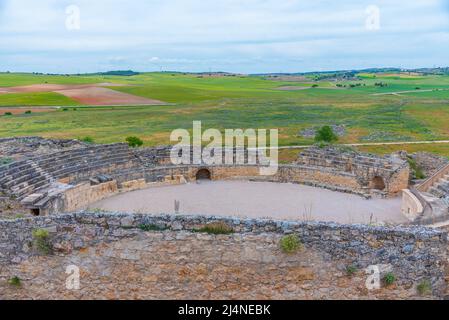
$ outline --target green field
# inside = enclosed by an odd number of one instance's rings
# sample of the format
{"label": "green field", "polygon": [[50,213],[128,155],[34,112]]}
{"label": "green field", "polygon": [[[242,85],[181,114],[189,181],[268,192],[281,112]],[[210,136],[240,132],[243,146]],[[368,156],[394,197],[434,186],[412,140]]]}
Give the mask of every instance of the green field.
{"label": "green field", "polygon": [[[78,104],[74,101],[56,93],[28,93],[0,94],[0,107],[25,106],[69,106],[54,111],[5,116],[0,108],[0,137],[13,136],[36,135],[55,138],[81,138],[90,135],[97,143],[123,142],[127,136],[133,135],[141,137],[147,145],[169,144],[170,131],[177,128],[191,128],[193,120],[202,120],[204,128],[279,128],[281,145],[300,145],[313,143],[313,139],[308,139],[298,136],[299,131],[306,128],[331,124],[342,124],[347,126],[347,134],[340,139],[340,143],[429,140],[449,140],[449,76],[431,76],[383,74],[360,74],[360,80],[348,81],[322,81],[314,82],[310,79],[294,82],[268,80],[263,77],[249,76],[205,77],[193,74],[147,73],[134,76],[55,76],[24,74],[0,74],[0,86],[13,86],[48,83],[53,84],[80,84],[109,82],[127,85],[122,87],[110,87],[115,90],[171,103],[165,106],[92,107],[86,106],[70,107]],[[449,148],[424,145],[420,148],[449,156]],[[284,86],[310,87],[305,90],[288,91],[277,89]],[[386,149],[382,147],[371,147],[368,151],[381,153]],[[410,92],[398,94],[376,95],[380,93],[403,92]],[[402,147],[396,146],[387,148],[389,152]],[[383,87],[375,86],[379,81],[388,85]],[[311,88],[314,83],[319,87]]]}

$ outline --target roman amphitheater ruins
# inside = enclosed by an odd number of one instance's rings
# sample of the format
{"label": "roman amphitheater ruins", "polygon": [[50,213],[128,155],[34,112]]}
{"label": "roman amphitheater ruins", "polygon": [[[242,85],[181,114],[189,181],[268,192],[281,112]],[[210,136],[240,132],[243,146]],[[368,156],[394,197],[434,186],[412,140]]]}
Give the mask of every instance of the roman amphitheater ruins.
{"label": "roman amphitheater ruins", "polygon": [[[0,188],[2,194],[0,220],[0,298],[133,299],[224,299],[230,299],[427,298],[439,299],[446,296],[447,234],[444,227],[449,215],[449,164],[440,165],[426,180],[410,185],[410,166],[401,153],[380,157],[335,147],[312,147],[301,152],[294,163],[280,165],[274,176],[259,176],[259,165],[172,165],[170,159],[170,147],[131,148],[126,144],[93,145],[74,140],[52,140],[35,137],[0,139]],[[367,290],[365,269],[377,265],[382,273],[395,274],[396,283]],[[298,235],[302,245],[298,253],[286,254],[280,248],[280,239],[289,234]],[[67,265],[80,268],[80,288],[72,289],[66,287]],[[36,244],[36,230],[44,230],[50,250],[44,255]],[[217,235],[206,231],[207,225],[225,225],[229,232]],[[21,287],[15,287],[8,284],[11,278],[21,278]],[[430,292],[424,296],[419,288],[429,282]]]}

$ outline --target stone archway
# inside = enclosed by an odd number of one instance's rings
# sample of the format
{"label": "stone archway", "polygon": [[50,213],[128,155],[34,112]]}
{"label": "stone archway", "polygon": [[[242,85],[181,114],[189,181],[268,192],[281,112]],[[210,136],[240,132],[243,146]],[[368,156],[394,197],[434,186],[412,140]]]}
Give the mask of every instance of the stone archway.
{"label": "stone archway", "polygon": [[205,168],[198,170],[198,172],[196,174],[196,180],[211,180],[211,172],[207,169],[203,169]]}
{"label": "stone archway", "polygon": [[379,176],[375,176],[372,180],[371,185],[372,189],[380,190],[381,191],[385,190],[386,186],[383,178]]}

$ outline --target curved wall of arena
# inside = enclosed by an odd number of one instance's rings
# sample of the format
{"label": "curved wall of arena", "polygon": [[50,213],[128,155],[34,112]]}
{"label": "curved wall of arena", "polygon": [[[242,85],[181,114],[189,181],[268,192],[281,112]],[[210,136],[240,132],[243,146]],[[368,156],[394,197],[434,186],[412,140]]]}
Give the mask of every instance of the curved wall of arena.
{"label": "curved wall of arena", "polygon": [[[0,222],[0,269],[0,294],[3,298],[52,299],[362,299],[367,298],[387,299],[442,298],[445,291],[445,262],[447,258],[447,233],[433,229],[397,227],[393,228],[311,222],[298,222],[193,216],[153,216],[142,214],[105,214],[84,212],[80,213]],[[393,274],[397,280],[390,286],[382,285],[378,288],[367,288],[366,283],[369,275],[365,269],[373,266],[379,270],[379,280],[387,273]],[[298,251],[288,254],[280,250],[280,239],[286,235],[298,235],[302,245]],[[41,252],[34,244],[33,230],[46,229],[50,235],[46,242],[52,249],[50,254]],[[230,234],[215,235],[197,231],[202,227],[217,221],[233,229]],[[74,266],[80,271],[80,286],[78,290],[67,289],[66,282]],[[424,296],[418,294],[417,286],[425,281],[431,285],[431,291]],[[7,285],[7,280],[19,276],[22,284],[20,288]]]}
{"label": "curved wall of arena", "polygon": [[197,173],[201,170],[207,170],[212,180],[244,179],[285,183],[296,183],[331,189],[336,191],[352,193],[363,195],[365,190],[359,185],[355,176],[344,173],[340,173],[292,165],[284,165],[279,167],[278,173],[272,176],[259,176],[260,167],[248,165],[236,166],[219,166],[189,165],[187,166],[177,166],[157,167],[145,170],[129,171],[121,175],[110,174],[114,180],[96,185],[92,185],[88,182],[80,183],[52,198],[42,210],[42,214],[50,214],[74,211],[87,208],[89,204],[111,196],[120,192],[124,192],[164,185],[177,184],[196,181]]}
{"label": "curved wall of arena", "polygon": [[124,192],[169,183],[180,183],[194,181],[199,170],[207,170],[212,180],[232,179],[236,178],[265,181],[297,183],[326,188],[337,191],[354,193],[369,197],[374,190],[385,196],[396,194],[408,186],[409,168],[402,163],[398,164],[389,160],[350,155],[344,157],[330,152],[327,161],[322,150],[312,150],[297,163],[288,165],[279,165],[277,173],[271,176],[261,176],[259,165],[183,165],[177,166],[169,164],[170,147],[164,147],[140,149],[131,149],[125,144],[114,144],[110,145],[96,145],[25,158],[7,165],[0,167],[0,189],[20,201],[35,214],[52,214],[83,209],[91,203],[120,192]]}

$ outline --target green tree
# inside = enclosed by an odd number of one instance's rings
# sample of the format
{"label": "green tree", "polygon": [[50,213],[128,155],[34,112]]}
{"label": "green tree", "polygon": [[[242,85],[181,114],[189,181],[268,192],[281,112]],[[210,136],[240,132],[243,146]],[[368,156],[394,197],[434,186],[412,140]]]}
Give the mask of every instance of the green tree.
{"label": "green tree", "polygon": [[324,126],[318,130],[317,131],[315,137],[315,141],[320,142],[326,142],[330,143],[335,142],[338,140],[338,136],[334,133],[333,129],[329,126]]}
{"label": "green tree", "polygon": [[140,138],[133,136],[126,138],[126,141],[130,147],[139,147],[143,145],[143,142]]}

